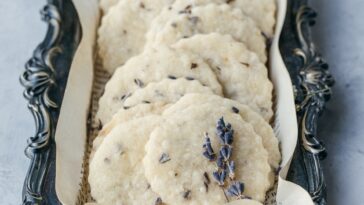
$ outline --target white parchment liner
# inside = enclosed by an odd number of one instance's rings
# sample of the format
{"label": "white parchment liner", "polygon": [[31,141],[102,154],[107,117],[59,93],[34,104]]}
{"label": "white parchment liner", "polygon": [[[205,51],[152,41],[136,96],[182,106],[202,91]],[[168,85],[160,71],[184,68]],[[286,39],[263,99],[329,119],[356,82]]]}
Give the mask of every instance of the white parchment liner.
{"label": "white parchment liner", "polygon": [[[66,205],[72,205],[77,203],[77,198],[79,193],[82,176],[83,159],[86,151],[85,149],[87,140],[87,121],[89,113],[90,102],[94,76],[94,50],[97,26],[99,25],[99,13],[97,0],[73,0],[81,21],[82,29],[82,39],[74,58],[69,75],[68,82],[62,105],[55,138],[56,142],[56,190],[59,200]],[[286,12],[287,0],[277,0],[278,6],[276,32],[270,52],[270,76],[275,88],[276,101],[274,126],[275,132],[281,143],[282,161],[281,165],[282,169],[279,175],[277,193],[270,193],[276,200],[276,204],[281,205],[314,205],[308,193],[299,186],[284,180],[286,176],[289,166],[297,141],[298,131],[292,84],[290,78],[279,51],[278,43]]]}

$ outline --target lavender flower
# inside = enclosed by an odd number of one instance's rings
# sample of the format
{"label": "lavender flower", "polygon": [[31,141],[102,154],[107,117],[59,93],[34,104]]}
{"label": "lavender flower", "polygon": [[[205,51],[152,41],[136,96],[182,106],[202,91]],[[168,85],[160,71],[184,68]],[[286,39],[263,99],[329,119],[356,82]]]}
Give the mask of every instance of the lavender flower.
{"label": "lavender flower", "polygon": [[211,141],[208,135],[208,133],[205,133],[205,143],[203,145],[204,150],[203,155],[204,156],[211,161],[213,161],[215,158],[215,154],[213,149],[211,145]]}
{"label": "lavender flower", "polygon": [[235,162],[233,161],[231,161],[227,163],[227,165],[229,172],[229,178],[232,180],[236,179],[235,178]]}
{"label": "lavender flower", "polygon": [[219,170],[221,171],[217,171],[213,172],[213,176],[215,180],[216,180],[219,185],[220,186],[224,186],[225,184],[226,174],[226,170]]}
{"label": "lavender flower", "polygon": [[240,182],[235,181],[228,189],[227,191],[230,196],[234,196],[238,198],[236,199],[242,199],[246,197],[243,195],[244,189],[244,184]]}

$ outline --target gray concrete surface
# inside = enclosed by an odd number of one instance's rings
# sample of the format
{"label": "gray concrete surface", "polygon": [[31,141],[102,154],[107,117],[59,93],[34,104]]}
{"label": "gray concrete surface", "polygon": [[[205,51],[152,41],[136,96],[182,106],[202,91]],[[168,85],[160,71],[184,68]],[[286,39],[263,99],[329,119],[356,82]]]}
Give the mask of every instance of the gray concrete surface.
{"label": "gray concrete surface", "polygon": [[[319,136],[326,142],[329,155],[324,164],[328,187],[328,199],[330,205],[341,205],[345,204],[360,205],[364,204],[364,147],[363,131],[364,99],[364,21],[364,0],[312,0],[312,5],[319,13],[318,21],[314,31],[317,44],[331,66],[331,72],[335,75],[337,83],[333,90],[334,94],[326,112],[321,119]],[[46,28],[40,20],[38,12],[45,1],[41,0],[34,1],[24,0],[1,0],[0,5],[0,63],[0,192],[0,205],[13,205],[21,203],[21,192],[23,180],[28,166],[28,162],[23,153],[26,140],[34,131],[33,120],[26,107],[26,103],[22,96],[23,89],[18,82],[18,78],[24,67],[24,63],[31,55],[34,48],[43,38]]]}

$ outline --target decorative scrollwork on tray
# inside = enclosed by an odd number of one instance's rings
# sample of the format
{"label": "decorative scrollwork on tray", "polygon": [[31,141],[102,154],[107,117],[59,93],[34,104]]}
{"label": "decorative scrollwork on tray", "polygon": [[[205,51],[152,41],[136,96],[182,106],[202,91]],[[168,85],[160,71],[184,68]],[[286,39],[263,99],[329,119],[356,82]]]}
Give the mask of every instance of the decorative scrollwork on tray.
{"label": "decorative scrollwork on tray", "polygon": [[317,138],[317,128],[318,118],[324,110],[326,102],[330,99],[331,93],[331,88],[334,84],[334,80],[328,69],[328,65],[318,53],[314,45],[308,36],[309,36],[305,29],[315,23],[316,12],[306,6],[301,6],[296,15],[296,30],[299,42],[301,47],[294,50],[294,54],[301,59],[301,64],[299,68],[298,79],[298,86],[295,86],[296,101],[297,111],[300,117],[301,129],[300,137],[304,162],[308,178],[308,191],[316,204],[326,204],[326,186],[323,173],[321,166],[320,161],[326,157],[326,152],[324,144]]}
{"label": "decorative scrollwork on tray", "polygon": [[42,204],[43,199],[42,192],[43,185],[49,161],[50,149],[50,140],[54,133],[54,123],[51,114],[54,109],[58,107],[56,103],[50,98],[50,93],[52,88],[55,84],[55,73],[52,60],[54,56],[61,52],[61,48],[57,46],[60,34],[61,19],[60,14],[56,6],[48,4],[41,10],[42,20],[48,23],[48,31],[45,39],[35,50],[31,59],[26,64],[24,73],[20,77],[20,81],[25,88],[24,95],[28,102],[28,107],[35,119],[36,129],[35,135],[28,139],[28,144],[25,150],[26,155],[31,159],[31,164],[25,182],[23,193],[23,204]]}

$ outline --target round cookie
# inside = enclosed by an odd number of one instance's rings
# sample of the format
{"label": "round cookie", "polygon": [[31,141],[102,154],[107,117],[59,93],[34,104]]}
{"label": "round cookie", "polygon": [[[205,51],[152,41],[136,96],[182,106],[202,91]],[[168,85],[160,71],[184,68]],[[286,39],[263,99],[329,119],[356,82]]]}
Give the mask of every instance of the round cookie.
{"label": "round cookie", "polygon": [[108,123],[104,125],[98,134],[98,136],[94,139],[92,148],[90,156],[90,160],[92,160],[95,153],[103,141],[104,139],[114,128],[115,127],[121,123],[139,118],[141,118],[150,115],[159,115],[170,105],[166,105],[166,103],[161,102],[157,102],[155,103],[147,104],[143,104],[137,105],[131,108],[126,110],[124,109],[120,109],[112,118]]}
{"label": "round cookie", "polygon": [[256,54],[248,50],[245,45],[234,40],[228,35],[223,35],[216,33],[209,34],[199,34],[187,39],[182,39],[172,46],[172,47],[197,54],[207,61],[217,76],[219,81],[223,87],[224,96],[250,106],[254,110],[262,115],[267,121],[273,116],[272,105],[272,96],[273,86],[268,77],[268,70],[264,64],[260,62]]}
{"label": "round cookie", "polygon": [[212,4],[208,4],[203,6],[192,7],[188,12],[172,12],[164,13],[169,20],[165,25],[158,25],[158,21],[152,23],[149,31],[146,36],[147,40],[147,45],[155,43],[173,44],[180,39],[187,38],[199,33],[204,34],[215,32],[223,34],[229,34],[236,40],[245,43],[249,49],[257,53],[261,61],[264,63],[267,61],[265,40],[259,29],[258,29],[253,20],[243,14],[240,9],[232,8],[228,5],[224,4],[220,5]]}
{"label": "round cookie", "polygon": [[123,102],[136,90],[143,87],[149,83],[159,81],[169,76],[173,76],[177,78],[188,76],[200,81],[202,85],[205,85],[211,88],[215,94],[222,95],[222,89],[214,73],[209,66],[198,56],[190,53],[177,51],[166,46],[160,45],[154,45],[156,46],[146,48],[143,53],[131,59],[123,66],[118,68],[112,77],[105,86],[105,91],[99,102],[99,109],[97,113],[97,118],[104,124],[110,120],[113,114],[123,107]]}
{"label": "round cookie", "polygon": [[132,107],[139,104],[146,103],[164,102],[165,103],[173,103],[177,101],[186,94],[191,93],[196,93],[213,94],[212,90],[208,87],[204,86],[198,81],[188,77],[184,78],[176,78],[173,76],[168,76],[170,77],[159,82],[149,83],[146,87],[136,90],[130,97],[126,99],[124,103],[124,107]]}
{"label": "round cookie", "polygon": [[214,107],[224,107],[229,109],[233,112],[239,113],[243,120],[250,123],[258,135],[261,136],[264,148],[267,150],[268,154],[269,164],[275,169],[277,169],[281,160],[281,156],[279,148],[279,141],[275,136],[274,132],[272,128],[260,115],[256,113],[247,106],[232,100],[220,97],[215,95],[195,94],[188,94],[183,97],[175,104],[165,109],[163,113],[164,115],[168,115],[179,112],[191,106],[205,104],[211,104],[216,106]]}
{"label": "round cookie", "polygon": [[[98,31],[98,53],[102,60],[103,68],[111,74],[112,74],[117,67],[125,63],[130,58],[142,52],[145,42],[145,35],[153,18],[158,14],[163,7],[171,4],[175,0],[122,0],[110,9],[102,19],[101,25]],[[104,0],[100,4],[102,5],[113,2]]]}
{"label": "round cookie", "polygon": [[[176,205],[185,204],[201,204],[220,205],[226,202],[225,196],[221,188],[212,179],[212,172],[216,170],[216,164],[205,158],[202,153],[203,151],[202,146],[205,140],[204,133],[209,133],[213,149],[217,152],[220,148],[219,141],[215,135],[216,127],[216,122],[223,116],[226,123],[231,123],[234,133],[234,138],[232,160],[234,160],[236,166],[235,170],[236,180],[243,182],[245,186],[244,194],[258,200],[263,201],[266,193],[270,186],[270,167],[268,163],[268,155],[262,144],[261,138],[255,133],[251,125],[241,119],[240,115],[233,113],[225,112],[227,109],[209,105],[192,106],[180,112],[166,116],[165,122],[156,127],[154,131],[150,134],[150,139],[145,147],[146,153],[145,157],[143,161],[146,177],[150,183],[153,190],[160,195],[161,199],[167,204],[172,204]],[[206,178],[211,178],[210,184],[207,179]]]}
{"label": "round cookie", "polygon": [[149,138],[150,133],[156,126],[162,122],[161,116],[148,116],[120,124],[112,130],[99,148],[90,164],[89,175],[89,181],[91,189],[91,194],[98,203],[107,204],[126,204],[131,205],[150,204],[154,204],[159,197],[156,193],[152,191],[147,180],[144,175],[142,160],[145,154],[144,147]]}

